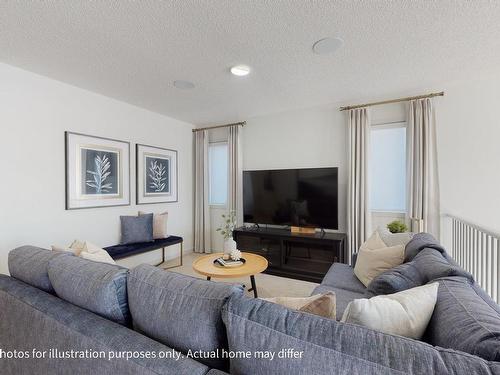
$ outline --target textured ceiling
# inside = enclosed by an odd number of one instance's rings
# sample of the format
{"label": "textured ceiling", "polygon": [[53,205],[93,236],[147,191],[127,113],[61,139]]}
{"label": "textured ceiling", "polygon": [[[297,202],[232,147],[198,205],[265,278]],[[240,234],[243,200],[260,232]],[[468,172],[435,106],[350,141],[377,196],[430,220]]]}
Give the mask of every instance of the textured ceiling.
{"label": "textured ceiling", "polygon": [[[500,1],[465,0],[335,1],[235,0],[121,1],[5,1],[0,1],[0,61],[161,113],[199,125],[222,123],[300,107],[394,95],[473,75],[479,71],[498,69],[500,62]],[[334,56],[318,56],[311,52],[312,43],[326,36],[339,36],[346,42]],[[243,78],[230,76],[228,68],[241,62],[252,67],[252,74]],[[180,90],[173,87],[173,80],[189,80],[196,84],[195,90]]]}

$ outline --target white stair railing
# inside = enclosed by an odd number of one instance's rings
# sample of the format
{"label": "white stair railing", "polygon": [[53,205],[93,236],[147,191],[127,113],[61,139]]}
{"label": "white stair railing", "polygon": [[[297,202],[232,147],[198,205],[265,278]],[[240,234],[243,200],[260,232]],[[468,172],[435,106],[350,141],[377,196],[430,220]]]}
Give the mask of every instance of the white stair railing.
{"label": "white stair railing", "polygon": [[472,274],[477,282],[489,295],[496,303],[500,303],[500,235],[493,233],[478,226],[453,215],[447,215],[451,220],[451,254],[460,266]]}

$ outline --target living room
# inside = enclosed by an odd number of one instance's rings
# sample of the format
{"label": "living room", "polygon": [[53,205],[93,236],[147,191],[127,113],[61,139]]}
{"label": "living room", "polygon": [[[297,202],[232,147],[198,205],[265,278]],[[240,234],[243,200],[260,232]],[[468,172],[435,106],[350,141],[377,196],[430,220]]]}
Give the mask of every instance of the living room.
{"label": "living room", "polygon": [[0,367],[5,374],[41,373],[290,374],[315,373],[500,374],[500,253],[499,195],[500,128],[496,111],[500,82],[500,4],[496,2],[455,2],[247,1],[97,2],[3,2],[0,6],[0,101],[2,192],[0,251]]}

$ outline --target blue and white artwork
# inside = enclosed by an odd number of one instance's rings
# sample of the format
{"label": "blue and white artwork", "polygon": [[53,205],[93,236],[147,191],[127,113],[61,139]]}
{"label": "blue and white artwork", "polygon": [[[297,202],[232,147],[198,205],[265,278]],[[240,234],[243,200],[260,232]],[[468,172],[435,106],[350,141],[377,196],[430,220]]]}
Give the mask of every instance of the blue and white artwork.
{"label": "blue and white artwork", "polygon": [[155,157],[149,156],[145,156],[145,165],[147,166],[145,180],[145,194],[168,194],[170,191],[170,159],[166,158]]}
{"label": "blue and white artwork", "polygon": [[173,202],[177,202],[177,189],[178,185],[177,178],[177,151],[159,147],[136,144],[136,150],[137,204],[145,204],[156,203]]}
{"label": "blue and white artwork", "polygon": [[97,195],[118,194],[119,189],[118,178],[119,171],[118,158],[118,152],[112,151],[86,148],[82,148],[81,153],[82,167],[81,165],[82,183],[82,193],[85,195]]}
{"label": "blue and white artwork", "polygon": [[65,136],[66,191],[66,210],[89,208],[130,205],[130,143],[123,141],[66,131]]}

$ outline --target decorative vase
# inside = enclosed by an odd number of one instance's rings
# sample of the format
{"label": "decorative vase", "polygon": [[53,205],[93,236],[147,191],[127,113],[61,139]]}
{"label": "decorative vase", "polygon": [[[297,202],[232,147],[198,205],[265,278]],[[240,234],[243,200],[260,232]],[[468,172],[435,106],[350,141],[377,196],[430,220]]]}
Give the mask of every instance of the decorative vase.
{"label": "decorative vase", "polygon": [[229,259],[232,251],[237,249],[237,243],[231,238],[229,238],[225,240],[223,244],[223,254],[224,252],[223,258],[225,259]]}

